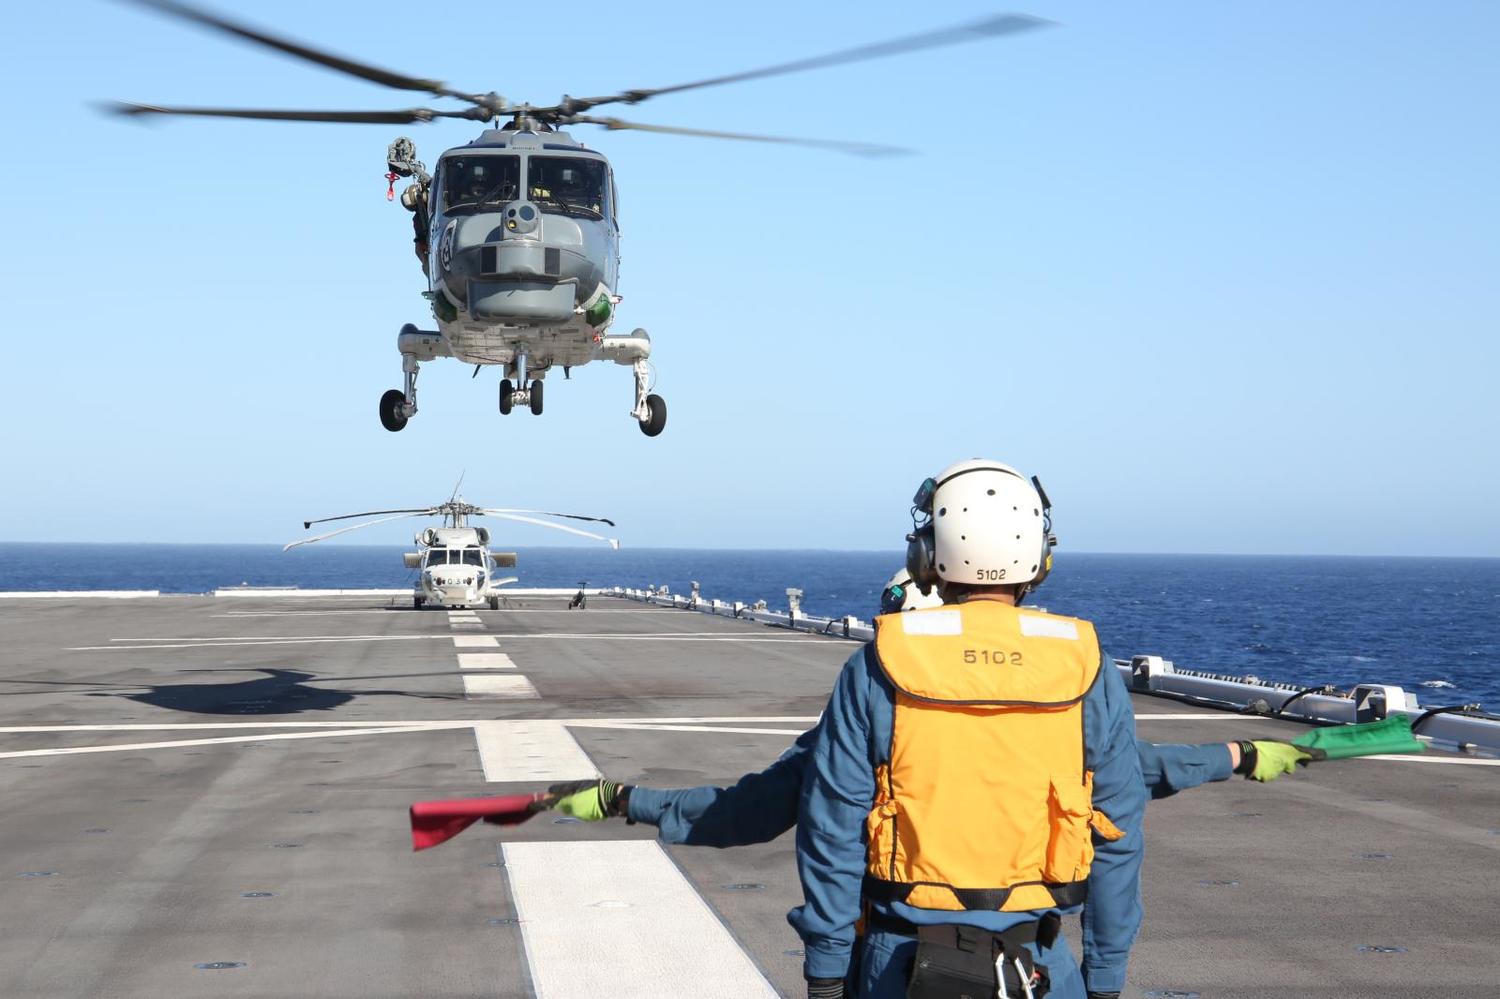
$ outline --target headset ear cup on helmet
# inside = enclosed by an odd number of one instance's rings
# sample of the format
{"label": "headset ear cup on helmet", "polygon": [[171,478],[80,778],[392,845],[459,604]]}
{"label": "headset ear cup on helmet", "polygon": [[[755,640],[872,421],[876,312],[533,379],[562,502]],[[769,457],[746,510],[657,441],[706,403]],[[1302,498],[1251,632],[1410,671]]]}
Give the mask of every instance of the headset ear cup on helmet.
{"label": "headset ear cup on helmet", "polygon": [[913,585],[924,595],[929,593],[939,580],[935,567],[935,557],[934,528],[930,524],[915,530],[907,536],[906,569],[911,578]]}

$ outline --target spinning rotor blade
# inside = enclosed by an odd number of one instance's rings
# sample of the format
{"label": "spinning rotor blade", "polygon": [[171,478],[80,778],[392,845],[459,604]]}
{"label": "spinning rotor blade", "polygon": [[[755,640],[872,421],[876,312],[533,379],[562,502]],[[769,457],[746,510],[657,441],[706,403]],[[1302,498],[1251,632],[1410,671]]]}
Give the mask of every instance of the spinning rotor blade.
{"label": "spinning rotor blade", "polygon": [[[407,517],[427,515],[429,511],[402,512],[395,515],[345,527],[313,537],[291,542],[284,546],[283,551],[289,550],[295,547],[313,543],[367,527]],[[327,518],[331,519],[343,519],[341,518]]]}
{"label": "spinning rotor blade", "polygon": [[526,516],[486,510],[485,515],[503,519],[541,526],[592,539],[606,542],[616,551],[619,547],[619,540],[564,525],[556,524]]}
{"label": "spinning rotor blade", "polygon": [[438,507],[421,508],[395,509],[379,511],[371,511],[325,518],[313,519],[304,521],[304,528],[308,529],[312,524],[364,517],[377,516],[390,514],[413,515],[417,514],[436,515],[441,512]]}
{"label": "spinning rotor blade", "polygon": [[504,508],[506,509],[480,509],[480,513],[486,515],[517,514],[529,514],[586,521],[601,522],[612,527],[616,526],[615,522],[606,518],[536,510],[516,509]]}
{"label": "spinning rotor blade", "polygon": [[565,114],[577,111],[585,111],[602,104],[620,102],[633,104],[659,95],[806,71],[952,45],[1015,33],[1051,25],[1048,20],[1020,14],[999,14],[977,21],[929,32],[907,36],[780,64],[666,87],[629,90],[613,95],[588,98],[567,98],[555,109]]}
{"label": "spinning rotor blade", "polygon": [[424,108],[387,111],[361,111],[254,109],[187,107],[167,107],[120,102],[105,105],[106,110],[125,116],[166,115],[309,122],[384,124],[405,124],[429,122],[437,118],[467,118],[475,120],[488,120],[491,113],[481,108],[473,108],[460,111],[442,111]]}
{"label": "spinning rotor blade", "polygon": [[610,130],[633,130],[657,133],[782,144],[819,148],[868,157],[911,154],[915,151],[904,147],[849,141],[772,136],[630,122],[610,117],[599,118],[582,115],[570,115],[558,120],[563,124],[595,124]]}
{"label": "spinning rotor blade", "polygon": [[170,0],[127,0],[134,4],[201,25],[361,79],[392,88],[452,97],[477,103],[475,97],[451,90],[441,81],[416,78],[331,54],[294,41],[257,30],[190,5]]}

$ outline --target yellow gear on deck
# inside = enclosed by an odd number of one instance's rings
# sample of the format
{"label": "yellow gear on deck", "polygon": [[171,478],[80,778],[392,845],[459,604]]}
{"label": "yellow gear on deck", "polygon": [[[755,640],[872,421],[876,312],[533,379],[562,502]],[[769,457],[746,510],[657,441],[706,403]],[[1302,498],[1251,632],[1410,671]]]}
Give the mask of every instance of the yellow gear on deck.
{"label": "yellow gear on deck", "polygon": [[1110,841],[1124,835],[1092,806],[1092,773],[1084,768],[1084,697],[1099,675],[1101,652],[1091,623],[981,599],[966,603],[878,617],[875,645],[879,666],[896,690],[890,762],[877,768],[877,796],[867,820],[868,860],[865,893],[874,901],[900,901],[925,909],[1023,911],[1081,903],[1093,855],[1090,827]]}

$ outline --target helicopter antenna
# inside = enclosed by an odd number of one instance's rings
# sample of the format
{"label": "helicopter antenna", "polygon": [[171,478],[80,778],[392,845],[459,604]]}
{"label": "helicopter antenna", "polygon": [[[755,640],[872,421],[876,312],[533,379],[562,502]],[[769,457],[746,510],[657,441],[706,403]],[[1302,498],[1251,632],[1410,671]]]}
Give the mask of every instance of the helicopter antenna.
{"label": "helicopter antenna", "polygon": [[458,494],[463,480],[466,474],[466,469],[461,471],[460,475],[455,485],[451,494],[449,504],[458,502]]}

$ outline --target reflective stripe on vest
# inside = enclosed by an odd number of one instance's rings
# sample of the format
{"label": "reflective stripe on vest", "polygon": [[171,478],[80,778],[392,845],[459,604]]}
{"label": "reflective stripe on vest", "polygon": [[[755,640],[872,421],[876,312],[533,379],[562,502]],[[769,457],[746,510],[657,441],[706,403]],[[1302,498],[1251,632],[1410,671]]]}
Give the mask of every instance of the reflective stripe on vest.
{"label": "reflective stripe on vest", "polygon": [[1080,903],[1092,858],[1092,774],[1084,768],[1083,700],[1099,672],[1100,650],[1091,623],[983,600],[878,617],[874,649],[880,668],[896,690],[890,762],[877,768],[877,797],[867,820],[868,852],[866,895],[871,898],[942,910],[983,909],[1013,912]]}

